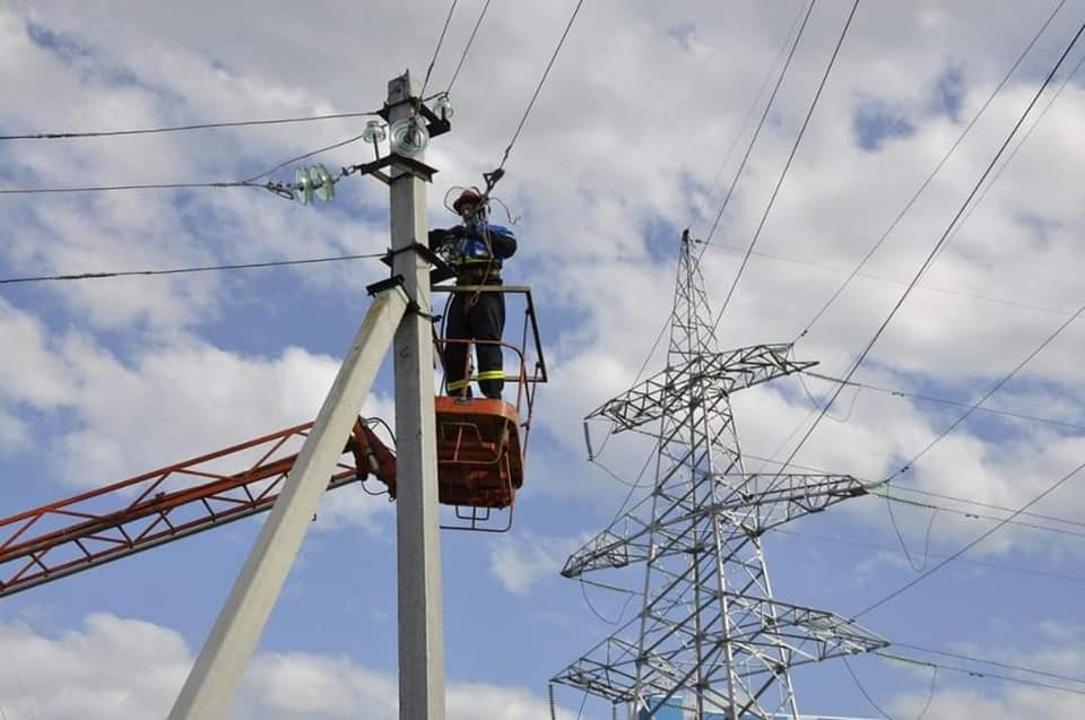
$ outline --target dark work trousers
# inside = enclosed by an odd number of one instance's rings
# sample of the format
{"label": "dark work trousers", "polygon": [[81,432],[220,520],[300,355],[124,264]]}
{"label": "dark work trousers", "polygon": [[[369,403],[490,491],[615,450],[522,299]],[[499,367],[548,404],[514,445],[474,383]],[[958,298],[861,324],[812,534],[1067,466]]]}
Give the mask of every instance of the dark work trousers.
{"label": "dark work trousers", "polygon": [[[478,365],[478,382],[483,395],[489,398],[500,398],[504,384],[502,350],[500,345],[505,319],[505,306],[503,293],[494,292],[456,293],[450,303],[446,323],[446,340],[487,341],[493,342],[475,342]],[[446,342],[443,357],[447,388],[450,395],[470,397],[468,366],[469,342]]]}

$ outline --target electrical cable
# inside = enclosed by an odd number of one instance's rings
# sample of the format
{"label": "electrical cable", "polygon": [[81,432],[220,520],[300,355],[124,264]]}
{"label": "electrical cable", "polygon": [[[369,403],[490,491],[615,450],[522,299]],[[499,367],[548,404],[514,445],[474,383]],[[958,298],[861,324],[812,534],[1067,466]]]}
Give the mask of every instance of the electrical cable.
{"label": "electrical cable", "polygon": [[890,496],[885,495],[885,506],[894,531],[907,562],[914,572],[918,573],[923,571],[928,566],[930,555],[930,543],[933,526],[939,510],[937,509],[932,510],[925,534],[923,560],[919,565],[914,561],[898,524],[892,507],[893,501]]}
{"label": "electrical cable", "polygon": [[[797,37],[792,45],[791,39],[797,27],[801,26],[799,33],[799,38],[805,25],[804,18],[808,18],[815,0],[811,0],[804,14],[802,3],[792,23],[784,38],[775,61],[769,68],[755,97],[746,112],[739,129],[724,155],[708,187],[714,189],[719,178],[738,143],[745,133],[746,128],[772,78],[774,69],[786,57],[789,63],[798,43]],[[771,96],[745,152],[737,174],[732,180],[723,202],[705,242],[709,242],[718,225],[743,168],[748,159],[753,146],[763,126],[786,71],[786,65],[778,78]],[[788,52],[789,44],[792,49]]]}
{"label": "electrical cable", "polygon": [[611,620],[602,615],[595,607],[587,594],[585,585],[588,584],[582,576],[578,578],[582,595],[586,605],[595,617],[606,624],[614,626],[620,624],[624,618],[627,609],[632,599],[636,594],[634,593],[629,593],[619,612],[617,620]]}
{"label": "electrical cable", "polygon": [[450,93],[463,67],[471,47],[490,5],[492,0],[485,0],[472,31],[462,51],[460,58],[449,82],[444,92],[445,96]]}
{"label": "electrical cable", "polygon": [[871,652],[876,656],[903,663],[931,668],[937,668],[967,675],[977,678],[998,680],[1028,686],[1041,688],[1079,695],[1085,695],[1085,689],[1078,689],[998,674],[967,669],[956,666],[911,658],[880,650]]}
{"label": "electrical cable", "polygon": [[789,154],[741,263],[730,286],[712,327],[712,333],[716,332],[742,275],[748,263],[751,254],[759,239],[795,157],[840,51],[859,6],[859,0],[854,1],[820,81]]}
{"label": "electrical cable", "polygon": [[1085,54],[1077,63],[1063,79],[1059,88],[1047,103],[1030,128],[1025,131],[1024,135],[1006,158],[1006,162],[1001,164],[990,181],[968,209],[968,211],[958,224],[950,237],[950,241],[959,234],[961,229],[972,215],[983,203],[995,185],[1020,151],[1022,146],[1028,141],[1047,115],[1062,93],[1085,63]]}
{"label": "electrical cable", "polygon": [[[136,190],[187,189],[202,188],[228,188],[243,187],[267,190],[283,197],[289,197],[292,186],[274,182],[260,183],[256,181],[274,173],[285,166],[352,143],[362,139],[362,135],[357,135],[286,160],[260,173],[241,180],[185,183],[160,183],[70,187],[64,188],[28,188],[0,189],[0,194],[13,195],[100,192]],[[354,167],[342,169],[339,175],[332,179],[333,183],[355,171]]]}
{"label": "electrical cable", "polygon": [[[858,398],[862,391],[861,387],[857,389],[847,409],[841,417],[835,417],[828,415],[829,419],[839,423],[845,423],[849,422],[852,414],[857,403]],[[813,409],[817,411],[821,409],[821,405],[819,400],[814,395],[807,386],[801,372],[795,373],[795,377],[811,404]],[[788,441],[791,441],[789,436]]]}
{"label": "electrical cable", "polygon": [[1085,468],[1085,463],[1082,463],[1067,474],[1063,476],[1008,517],[999,521],[995,526],[981,534],[961,548],[931,568],[902,585],[877,601],[869,605],[851,618],[855,620],[884,605],[931,576],[953,560],[963,555],[971,549],[987,539],[1011,522],[1022,513],[1055,491]]}
{"label": "electrical cable", "polygon": [[935,696],[939,669],[937,666],[932,668],[932,672],[931,683],[929,688],[927,701],[917,717],[917,720],[921,720],[925,717],[931,706]]}
{"label": "electrical cable", "polygon": [[[1005,512],[1014,512],[1013,508],[993,504],[924,490],[917,488],[897,485],[893,488],[898,492],[903,491],[970,504],[980,507],[998,510]],[[1085,521],[1079,521],[1038,513],[1021,513],[1023,515],[1085,528]]]}
{"label": "electrical cable", "polygon": [[[845,375],[844,379],[849,381],[866,358],[906,300],[949,236],[956,224],[1019,130],[1045,90],[1049,87],[1054,76],[1085,31],[1084,22],[1074,35],[1030,101],[953,218],[920,267],[907,287]],[[819,414],[792,451],[780,472],[784,471],[810,437],[842,390],[844,386],[840,384],[831,396],[828,403]]]}
{"label": "electrical cable", "polygon": [[576,720],[580,720],[589,694],[587,690],[585,690],[576,716]]}
{"label": "electrical cable", "polygon": [[796,339],[804,337],[820,319],[867,263],[880,248],[925,191],[1009,80],[1050,24],[1067,0],[1059,0],[1042,25],[1022,51],[990,95],[978,110],[932,170],[926,177],[901,210],[856,266],[848,277],[814,315]]}
{"label": "electrical cable", "polygon": [[[1021,566],[982,560],[959,558],[954,562],[1005,571],[1064,581],[1079,583],[1085,583],[1085,576],[1081,576],[1035,569]],[[836,536],[811,533],[784,529],[777,526],[769,531],[786,535],[803,537],[861,549],[890,552],[895,553],[897,549],[890,546],[856,541]],[[937,560],[947,556],[931,553],[930,557]]]}
{"label": "electrical cable", "polygon": [[584,0],[578,0],[571,14],[563,32],[552,54],[524,112],[515,130],[509,143],[505,149],[500,164],[495,172],[503,170],[511,152],[530,114],[555,62],[578,15]]}
{"label": "electrical cable", "polygon": [[434,51],[427,69],[419,96],[421,97],[425,95],[425,90],[428,84],[438,56],[446,36],[446,34],[458,3],[458,0],[452,0],[444,23],[436,44]]}
{"label": "electrical cable", "polygon": [[264,185],[234,181],[217,181],[215,182],[129,184],[119,185],[85,186],[62,188],[32,188],[0,189],[0,194],[9,195],[49,194],[68,193],[120,191],[137,190],[187,189],[202,188],[222,188],[245,187],[266,189]]}
{"label": "electrical cable", "polygon": [[958,235],[964,226],[974,213],[983,203],[990,192],[1016,157],[1018,153],[1039,126],[1067,86],[1085,64],[1085,55],[1083,55],[1072,69],[1067,73],[1062,82],[1037,117],[1036,121],[1032,124],[1007,156],[1005,160],[997,170],[968,210],[953,232],[950,238],[951,241]]}
{"label": "electrical cable", "polygon": [[906,643],[892,642],[893,646],[917,651],[991,666],[1014,671],[1085,685],[1085,677],[1065,675],[1018,665],[980,658],[957,652],[933,649]]}
{"label": "electrical cable", "polygon": [[358,254],[299,259],[189,267],[157,270],[137,270],[53,275],[0,278],[0,285],[34,283],[52,281],[65,281],[140,276],[158,276],[217,271],[263,268],[314,264],[341,261],[377,258],[383,257],[386,253],[366,253]]}
{"label": "electrical cable", "polygon": [[374,116],[379,115],[375,110],[366,112],[351,112],[275,119],[240,121],[215,122],[141,129],[77,132],[59,132],[24,134],[0,135],[0,140],[25,140],[91,138],[166,133],[209,129],[271,125]]}
{"label": "electrical cable", "polygon": [[[915,287],[930,292],[950,295],[968,299],[1056,315],[1065,316],[1072,314],[1070,311],[1034,304],[951,289],[944,287],[920,283]],[[755,250],[750,255],[762,258],[816,269],[829,272],[845,274],[852,272],[847,269],[808,260]],[[903,286],[908,285],[907,281],[877,274],[859,272],[856,277]],[[714,243],[711,248],[724,252],[742,255],[746,250],[733,246]],[[985,196],[982,192],[980,196],[970,208],[970,213]],[[985,187],[984,192],[990,189],[993,181]],[[970,216],[967,212],[961,224]],[[1085,55],[1081,62],[1085,65]],[[1034,124],[1029,131],[1036,129]],[[1004,164],[999,170],[1006,169]],[[1050,109],[1050,103],[1045,109]],[[1015,149],[1019,149],[1020,143]]]}
{"label": "electrical cable", "polygon": [[910,392],[894,388],[873,385],[853,380],[847,381],[828,375],[806,369],[799,372],[804,375],[829,382],[838,383],[859,389],[869,390],[896,397],[912,399],[964,408],[969,408],[980,412],[1027,421],[1042,423],[1077,431],[1085,432],[1085,425],[1055,419],[984,407],[971,403],[956,401],[934,396]]}
{"label": "electrical cable", "polygon": [[845,655],[842,659],[845,666],[854,683],[868,703],[873,708],[887,720],[892,720],[891,716],[876,703],[859,680],[848,659]]}
{"label": "electrical cable", "polygon": [[[970,519],[977,520],[1001,521],[1006,518],[979,513],[944,507],[930,503],[920,502],[903,498],[881,491],[876,487],[867,489],[868,494],[877,497],[883,498],[899,504],[935,511],[944,511]],[[1085,538],[1085,532],[1071,530],[1015,520],[1009,523],[1015,526],[1062,535],[1068,537]],[[880,483],[876,484],[880,486],[884,484]]]}
{"label": "electrical cable", "polygon": [[363,135],[359,134],[305,153],[281,162],[259,174],[243,179],[241,183],[251,183],[270,175],[284,167],[320,154],[335,149],[354,143],[362,139]]}
{"label": "electrical cable", "polygon": [[896,476],[903,475],[928,452],[964,422],[980,406],[996,393],[1012,379],[1033,359],[1052,342],[1072,323],[1085,311],[1085,305],[1082,305],[1075,313],[1061,324],[1031,352],[1007,374],[994,383],[979,400],[971,405],[951,423],[947,426],[916,454],[907,461],[894,473],[889,476],[886,481],[890,481]]}
{"label": "electrical cable", "polygon": [[[894,502],[928,510],[936,510],[958,515],[969,519],[980,520],[1001,521],[1005,518],[929,503],[916,501],[879,491],[879,487],[885,483],[872,481],[859,477],[851,476],[866,485],[866,494],[876,497],[887,498]],[[1066,519],[1037,513],[1021,512],[1017,509],[1001,507],[963,498],[943,495],[939,496],[962,503],[997,509],[1020,516],[1033,517],[1085,528],[1085,522]],[[1015,520],[1011,524],[1016,526],[1079,538],[1085,538],[1085,532],[1076,532],[1071,530]],[[821,468],[792,463],[792,468],[820,474],[833,474]],[[745,457],[768,464],[782,466],[784,462],[747,453]],[[929,494],[917,489],[894,486],[895,490]]]}
{"label": "electrical cable", "polygon": [[[639,383],[644,372],[648,364],[655,353],[663,337],[671,323],[672,315],[668,315],[656,337],[648,353],[645,357],[631,385],[635,386]],[[606,446],[613,434],[613,424],[609,424],[603,439],[600,444],[598,451],[593,454],[597,457],[602,454]],[[609,473],[616,478],[618,477],[612,473]],[[623,481],[619,480],[623,484],[628,484]],[[590,461],[595,458],[589,458]]]}

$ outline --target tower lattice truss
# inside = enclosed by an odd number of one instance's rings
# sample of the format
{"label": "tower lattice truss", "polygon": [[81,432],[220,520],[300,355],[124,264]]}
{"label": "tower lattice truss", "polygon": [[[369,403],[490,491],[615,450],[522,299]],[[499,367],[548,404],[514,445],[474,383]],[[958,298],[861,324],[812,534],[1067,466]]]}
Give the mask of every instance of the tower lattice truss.
{"label": "tower lattice truss", "polygon": [[639,564],[644,574],[635,589],[641,608],[625,624],[554,677],[552,682],[577,688],[628,708],[632,717],[652,717],[661,707],[683,707],[685,717],[766,718],[799,716],[789,669],[798,665],[887,647],[887,640],[833,613],[776,601],[773,596],[760,538],[765,531],[866,492],[862,483],[847,475],[747,473],[744,467],[730,403],[732,393],[815,365],[790,359],[790,344],[760,345],[719,352],[698,260],[687,234],[683,239],[672,315],[666,368],[599,407],[586,418],[607,421],[612,432],[635,431],[654,437],[654,490],[569,557],[561,573],[571,579]]}

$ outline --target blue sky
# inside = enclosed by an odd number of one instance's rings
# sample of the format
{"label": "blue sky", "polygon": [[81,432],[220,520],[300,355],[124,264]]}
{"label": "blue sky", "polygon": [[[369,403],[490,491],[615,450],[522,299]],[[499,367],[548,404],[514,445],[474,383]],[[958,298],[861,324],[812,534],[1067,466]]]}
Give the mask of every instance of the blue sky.
{"label": "blue sky", "polygon": [[[443,534],[449,717],[537,718],[546,712],[546,680],[612,630],[585,602],[580,585],[557,576],[565,555],[609,521],[626,489],[585,459],[579,418],[632,383],[669,308],[681,228],[705,234],[741,153],[723,158],[777,58],[800,2],[657,5],[589,0],[513,153],[498,193],[519,220],[520,251],[507,265],[507,281],[533,285],[553,381],[540,391],[525,487],[510,535]],[[365,286],[386,274],[383,264],[360,262],[230,273],[5,286],[0,295],[0,516],[312,418],[366,307]],[[417,0],[346,9],[338,3],[188,3],[184,12],[153,4],[8,3],[0,13],[0,65],[6,69],[0,133],[110,129],[376,109],[393,74],[424,71],[448,5]],[[1055,4],[921,2],[862,6],[724,323],[724,347],[792,340],[860,259],[971,119]],[[1005,374],[1085,300],[1081,279],[1083,85],[1072,80],[901,310],[856,378],[874,384],[968,402]],[[257,517],[5,599],[0,614],[0,707],[8,720],[164,717],[260,526]],[[0,276],[172,267],[373,252],[387,246],[387,191],[376,182],[351,177],[333,204],[305,207],[245,189],[0,198]],[[270,622],[238,699],[237,718],[395,717],[394,515],[388,503],[350,485],[327,498]],[[1013,525],[893,602],[864,617],[864,624],[895,641],[1085,676],[1082,538]],[[795,349],[838,377],[886,315],[1085,14],[1085,3],[1070,0],[950,161],[857,279]],[[0,188],[234,179],[360,132],[361,119],[287,126],[64,141],[0,142]],[[440,200],[452,185],[475,183],[497,163],[573,5],[495,2],[453,91],[454,131],[433,141],[428,159],[441,170],[428,196],[431,225],[452,223]],[[851,615],[913,577],[881,500],[868,497],[803,520],[764,540],[779,599]],[[1081,431],[976,413],[901,479],[902,486],[1016,508],[1085,459]],[[771,116],[703,263],[711,301],[718,308],[778,175],[850,4],[819,2]],[[847,392],[795,461],[874,480],[894,470],[954,420],[955,409],[871,391]],[[1082,329],[1072,324],[988,405],[1083,425]],[[993,711],[1050,719],[1082,715],[1082,697],[942,672],[927,718],[988,717]],[[740,439],[750,455],[770,456],[809,412],[810,402],[796,380],[785,379],[735,397]],[[894,717],[916,717],[927,700],[930,672],[871,657],[852,661],[868,693]],[[877,717],[840,664],[828,663],[793,673],[803,712]],[[929,532],[931,556],[952,553],[992,524],[942,509]],[[445,88],[481,3],[460,3],[431,85]],[[1085,522],[1085,479],[1069,482],[1034,512]],[[921,559],[930,509],[898,505],[894,511],[911,553]],[[600,461],[629,479],[643,462],[644,445],[618,437]],[[386,367],[366,412],[388,416],[392,391]],[[333,168],[370,157],[356,144],[322,157]],[[587,589],[600,616],[617,617],[622,602]],[[575,718],[582,696],[559,690],[559,710]],[[1000,515],[968,504],[909,495],[959,510]],[[609,707],[589,700],[583,717],[610,718]],[[1080,532],[1080,526],[1032,517],[1033,524]],[[817,395],[832,387],[810,378]]]}

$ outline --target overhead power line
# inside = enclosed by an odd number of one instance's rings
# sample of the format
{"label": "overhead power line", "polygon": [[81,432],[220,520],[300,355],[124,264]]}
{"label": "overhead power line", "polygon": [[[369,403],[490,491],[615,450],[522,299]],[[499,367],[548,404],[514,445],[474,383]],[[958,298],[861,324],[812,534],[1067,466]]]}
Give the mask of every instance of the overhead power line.
{"label": "overhead power line", "polygon": [[[945,287],[919,283],[916,288],[930,292],[944,294],[994,304],[1057,315],[1067,316],[1072,314],[1072,311],[1044,306],[1020,301],[957,290]],[[848,274],[853,271],[837,266],[829,265],[811,260],[754,250],[751,255],[766,259],[818,269],[828,272]],[[858,272],[855,277],[902,286],[907,286],[907,281],[879,274]],[[724,252],[741,255],[746,251],[742,248],[716,243],[708,247]],[[983,195],[982,193],[970,210],[976,207]],[[988,183],[985,190],[990,188],[993,183]],[[968,215],[961,220],[966,220]],[[1085,56],[1081,59],[1085,62]]]}
{"label": "overhead power line", "polygon": [[[1022,566],[985,560],[958,558],[953,562],[963,564],[1028,575],[1078,583],[1085,583],[1085,576],[1038,569]],[[798,531],[787,530],[783,528],[773,528],[772,532],[826,542],[861,549],[896,553],[898,548],[887,545],[853,540],[843,537]],[[947,556],[934,553],[928,553],[928,557],[937,560]]]}
{"label": "overhead power line", "polygon": [[750,256],[760,237],[803,138],[830,75],[859,5],[859,0],[854,1],[820,81],[786,161],[744,256],[713,324],[713,333],[717,330],[730,301],[748,263]]}
{"label": "overhead power line", "polygon": [[[849,382],[864,361],[913,290],[944,244],[955,226],[1008,147],[1065,60],[1077,43],[1085,29],[1084,22],[1074,35],[1028,104],[944,231],[900,297],[862,350],[845,375],[843,379]],[[845,386],[840,385],[830,396],[826,403],[790,454],[780,471],[782,473],[794,458],[818,426]]]}
{"label": "overhead power line", "polygon": [[52,194],[146,190],[188,189],[205,188],[226,188],[245,187],[263,189],[267,189],[265,185],[256,183],[240,181],[215,181],[211,182],[122,184],[118,185],[103,185],[87,186],[30,188],[0,189],[0,194],[11,195]]}
{"label": "overhead power line", "polygon": [[977,209],[983,204],[990,192],[1016,157],[1019,152],[1041,123],[1066,88],[1085,64],[1085,55],[1083,55],[1065,76],[1059,86],[1038,116],[1036,120],[1028,129],[1007,156],[1004,162],[1000,165],[966,213],[951,235],[951,240],[955,238]]}
{"label": "overhead power line", "polygon": [[833,383],[841,384],[861,390],[866,390],[902,398],[908,398],[928,402],[964,408],[974,411],[1032,422],[1042,423],[1077,431],[1085,432],[1085,425],[1056,419],[1003,410],[988,408],[976,403],[969,403],[887,387],[874,385],[853,380],[845,381],[839,378],[809,370],[804,370],[801,374],[811,377]]}
{"label": "overhead power line", "polygon": [[1016,520],[1016,518],[1058,489],[1085,468],[1084,462],[1065,475],[1060,478],[1016,511],[938,563],[859,612],[852,619],[856,619],[886,604],[928,578],[954,560],[989,538],[1006,526]]}
{"label": "overhead power line", "polygon": [[[913,487],[894,485],[893,489],[897,492],[907,492],[972,505],[978,507],[1006,512],[1014,512],[1015,508],[1010,508],[1000,505],[985,502],[941,493],[937,493]],[[1079,520],[1073,520],[1052,515],[1028,512],[1022,515],[1064,524],[1085,528],[1085,521]]]}
{"label": "overhead power line", "polygon": [[795,37],[790,46],[786,58],[753,133],[744,151],[743,156],[730,183],[704,242],[706,247],[710,244],[741,176],[747,164],[760,133],[773,106],[779,90],[787,73],[813,10],[816,0],[810,0],[802,19]]}
{"label": "overhead power line", "polygon": [[1062,323],[1008,373],[991,385],[980,399],[966,408],[957,418],[940,432],[925,446],[907,461],[891,476],[887,480],[905,473],[934,447],[949,435],[988,400],[1011,380],[1030,362],[1051,343],[1085,311],[1085,305],[1082,305],[1076,312]]}
{"label": "overhead power line", "polygon": [[456,67],[446,88],[445,94],[449,94],[461,71],[478,32],[487,12],[492,0],[485,0],[471,33],[465,44]]}
{"label": "overhead power line", "polygon": [[509,142],[504,151],[502,159],[497,170],[503,169],[516,142],[528,119],[553,66],[567,38],[583,4],[584,0],[578,0],[539,81]]}
{"label": "overhead power line", "polygon": [[[941,494],[930,493],[915,488],[892,486],[894,491],[899,492],[905,491],[937,497],[955,502],[1004,512],[1079,527],[1085,528],[1085,522],[1040,513],[1022,512],[1017,509],[994,505],[968,498]],[[932,510],[947,512],[971,519],[1001,521],[1006,518],[987,515],[929,502],[923,503],[886,492],[879,492],[877,486],[881,483],[857,476],[853,476],[868,487],[868,494],[899,503]],[[1078,537],[1085,537],[1085,533],[1032,523],[1013,521],[1014,525]],[[791,468],[823,474],[830,474],[825,469],[803,464],[791,463]],[[746,457],[771,465],[782,466],[784,462],[747,453]]]}
{"label": "overhead power line", "polygon": [[1085,677],[1068,675],[992,660],[977,657],[962,653],[928,648],[907,643],[893,642],[893,646],[951,658],[1039,676],[1069,682],[1085,685]]}
{"label": "overhead power line", "polygon": [[1002,78],[998,84],[935,166],[922,182],[890,224],[871,247],[845,280],[819,309],[799,334],[798,338],[804,337],[835,302],[867,263],[882,246],[941,170],[1012,76],[1050,24],[1067,0],[1060,0]]}
{"label": "overhead power line", "polygon": [[301,161],[318,155],[359,141],[364,137],[361,133],[336,142],[302,154],[283,161],[264,171],[256,175],[251,176],[240,181],[246,183],[251,183],[271,175],[283,168]]}
{"label": "overhead power line", "polygon": [[[739,128],[723,156],[708,186],[708,191],[703,199],[702,213],[707,212],[707,202],[734,151],[745,134],[746,129],[772,80],[774,68],[782,62],[788,54],[788,49],[792,44],[792,36],[807,15],[806,10],[800,5],[793,21],[787,32],[784,36],[775,61],[768,67],[762,83],[744,115]],[[754,139],[758,135],[764,120],[755,130]],[[718,213],[716,225],[720,216]]]}
{"label": "overhead power line", "polygon": [[883,658],[911,665],[932,668],[937,668],[967,675],[975,678],[996,680],[1079,695],[1085,695],[1085,688],[1081,689],[1032,680],[952,665],[908,657],[878,649],[872,653]]}
{"label": "overhead power line", "polygon": [[[948,512],[971,519],[1003,522],[1007,518],[971,511],[966,511],[929,502],[923,502],[900,497],[887,491],[872,487],[868,492],[872,495],[900,504],[943,512]],[[1085,538],[1085,532],[1013,520],[1007,523],[1016,526],[1079,538]],[[1075,522],[1058,519],[1069,524],[1079,524]],[[1015,511],[1011,510],[1011,515]]]}
{"label": "overhead power line", "polygon": [[876,702],[867,690],[852,667],[848,658],[844,656],[843,662],[846,669],[856,687],[867,702],[880,716],[886,720],[893,720],[891,716]]}
{"label": "overhead power line", "polygon": [[324,257],[260,262],[212,265],[154,270],[137,270],[100,272],[0,278],[0,285],[38,283],[42,282],[83,280],[143,276],[160,276],[207,272],[304,265],[375,258],[383,257],[386,253],[367,253]]}
{"label": "overhead power line", "polygon": [[[59,194],[140,190],[157,190],[215,188],[251,188],[267,190],[281,196],[288,197],[291,185],[270,181],[262,183],[258,181],[289,165],[320,154],[361,140],[363,135],[355,135],[342,140],[316,149],[283,161],[260,173],[240,180],[228,181],[163,183],[143,183],[85,186],[0,189],[0,194],[15,195],[48,194]],[[345,168],[338,176],[333,178],[333,184],[353,170]]]}
{"label": "overhead power line", "polygon": [[91,138],[153,134],[238,127],[276,125],[373,116],[377,115],[376,111],[327,114],[273,119],[237,121],[213,122],[139,129],[129,129],[77,132],[52,132],[0,135],[0,140],[30,140]]}
{"label": "overhead power line", "polygon": [[424,96],[426,87],[427,87],[438,56],[446,36],[451,21],[459,0],[452,0],[445,20],[426,72],[420,95]]}

